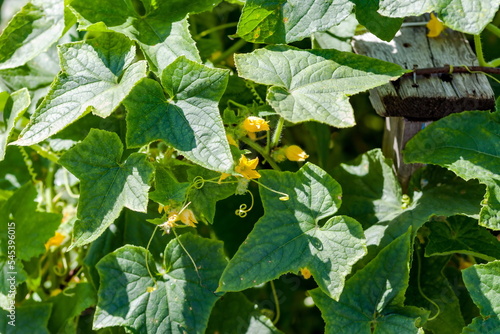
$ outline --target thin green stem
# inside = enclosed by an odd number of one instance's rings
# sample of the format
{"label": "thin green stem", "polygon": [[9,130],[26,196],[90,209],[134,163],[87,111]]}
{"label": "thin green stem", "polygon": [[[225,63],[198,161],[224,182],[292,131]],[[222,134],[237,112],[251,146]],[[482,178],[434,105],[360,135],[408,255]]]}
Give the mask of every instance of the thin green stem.
{"label": "thin green stem", "polygon": [[254,142],[250,139],[246,137],[243,137],[239,139],[252,148],[260,154],[271,166],[274,170],[281,171],[280,167],[277,164],[271,157],[261,146]]}
{"label": "thin green stem", "polygon": [[276,126],[276,128],[273,135],[271,143],[271,148],[278,146],[284,126],[284,121],[285,121],[283,117],[280,117]]}
{"label": "thin green stem", "polygon": [[485,61],[482,46],[482,42],[480,36],[481,35],[474,35],[474,39],[476,55],[480,66],[489,66],[489,64]]}
{"label": "thin green stem", "polygon": [[498,37],[500,38],[500,28],[499,28],[494,25],[490,23],[486,26],[486,29],[493,33],[494,34]]}
{"label": "thin green stem", "polygon": [[205,287],[202,283],[202,280],[200,275],[196,264],[194,260],[190,254],[184,246],[180,240],[175,230],[176,229],[172,229],[173,232],[177,241],[181,247],[184,251],[191,261],[194,267],[194,268],[199,280],[200,286]]}
{"label": "thin green stem", "polygon": [[277,295],[276,289],[273,281],[271,279],[270,284],[275,304],[276,313],[273,321],[273,325],[275,325],[278,323],[280,316],[280,310],[279,299]]}
{"label": "thin green stem", "polygon": [[500,58],[495,58],[497,59],[492,60],[489,62],[492,67],[499,67],[500,65]]}
{"label": "thin green stem", "polygon": [[150,246],[154,236],[158,228],[158,225],[157,225],[154,230],[148,242],[146,249],[147,250],[146,255],[146,260],[145,258],[146,263],[146,267],[149,274],[155,285],[157,281],[156,280],[152,274],[149,267],[149,253],[150,255],[149,248]]}
{"label": "thin green stem", "polygon": [[36,145],[31,145],[30,148],[37,152],[39,155],[55,163],[58,163],[59,158],[57,155],[50,151],[45,149],[40,146],[35,144]]}
{"label": "thin green stem", "polygon": [[418,290],[422,297],[428,301],[430,303],[437,309],[436,314],[432,317],[429,318],[428,321],[431,321],[435,319],[439,316],[441,310],[440,309],[439,305],[427,296],[423,291],[421,285],[421,265],[422,267],[421,261],[422,263],[420,252],[420,245],[417,245],[417,251],[416,249],[417,259],[417,266],[418,264],[417,271],[417,284]]}
{"label": "thin green stem", "polygon": [[225,59],[230,55],[234,53],[240,49],[247,43],[244,39],[240,39],[230,47],[227,49],[218,57],[213,61],[213,64],[217,64]]}
{"label": "thin green stem", "polygon": [[204,31],[203,31],[195,36],[193,39],[197,40],[206,36],[216,31],[237,26],[238,22],[229,22],[231,23],[222,24],[218,26],[213,27]]}
{"label": "thin green stem", "polygon": [[53,196],[53,186],[55,169],[55,165],[52,161],[49,166],[47,176],[45,181],[46,185],[45,191],[44,194],[45,194],[46,210],[48,212],[52,212],[53,210],[52,200]]}

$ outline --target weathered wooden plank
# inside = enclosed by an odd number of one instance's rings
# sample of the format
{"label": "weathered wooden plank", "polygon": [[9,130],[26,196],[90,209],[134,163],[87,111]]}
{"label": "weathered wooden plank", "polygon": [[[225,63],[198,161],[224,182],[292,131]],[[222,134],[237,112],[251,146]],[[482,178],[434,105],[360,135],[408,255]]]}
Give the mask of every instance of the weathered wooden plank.
{"label": "weathered wooden plank", "polygon": [[[414,120],[436,120],[449,114],[469,110],[490,110],[494,108],[494,94],[485,75],[468,73],[460,74],[448,74],[421,76],[416,78],[416,84],[413,77],[405,77],[384,86],[371,90],[370,97],[372,104],[378,113],[383,116],[399,116]],[[449,65],[457,66],[462,65],[470,66],[477,65],[477,60],[464,35],[458,32],[447,29],[437,38],[427,38],[427,27],[423,25],[402,27],[394,39],[390,42],[383,41],[368,33],[356,37],[353,42],[355,52],[372,57],[396,63],[407,69],[438,67]],[[426,22],[426,17],[412,18],[412,22]]]}

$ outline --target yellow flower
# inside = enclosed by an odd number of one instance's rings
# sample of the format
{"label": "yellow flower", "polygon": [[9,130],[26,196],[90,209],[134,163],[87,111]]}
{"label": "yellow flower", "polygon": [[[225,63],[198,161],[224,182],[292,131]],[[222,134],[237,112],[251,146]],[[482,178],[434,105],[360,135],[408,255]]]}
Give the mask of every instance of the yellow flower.
{"label": "yellow flower", "polygon": [[288,146],[285,150],[285,154],[288,160],[293,161],[304,161],[310,156],[306,154],[306,152],[302,150],[303,149],[296,145],[290,145],[292,146]]}
{"label": "yellow flower", "polygon": [[258,158],[252,159],[253,160],[249,160],[243,155],[241,155],[238,166],[235,167],[235,171],[240,174],[247,179],[253,179],[260,178],[261,176],[255,169],[257,166],[259,161]]}
{"label": "yellow flower", "polygon": [[198,224],[198,223],[192,210],[188,209],[184,209],[179,215],[179,220],[184,224],[191,227],[196,227],[195,223],[196,224]]}
{"label": "yellow flower", "polygon": [[247,132],[252,133],[253,133],[261,131],[266,131],[270,130],[268,123],[263,119],[259,117],[251,116],[250,116],[245,119],[243,123],[243,127]]}
{"label": "yellow flower", "polygon": [[429,21],[426,26],[429,30],[427,36],[433,38],[438,37],[440,34],[445,28],[445,27],[441,21],[432,13],[430,15],[431,19]]}
{"label": "yellow flower", "polygon": [[45,244],[45,248],[48,249],[52,246],[60,246],[66,237],[62,234],[58,232],[56,232],[54,236],[49,239]]}
{"label": "yellow flower", "polygon": [[232,136],[233,135],[227,134],[226,136],[229,144],[234,146],[238,147],[238,144]]}
{"label": "yellow flower", "polygon": [[306,268],[300,268],[300,272],[302,276],[306,279],[309,279],[312,275],[309,269],[305,267]]}
{"label": "yellow flower", "polygon": [[183,223],[184,225],[192,227],[196,227],[197,221],[194,214],[191,210],[186,208],[180,212],[176,209],[170,210],[167,221],[160,225],[159,226],[168,234],[172,228],[179,226],[176,222],[179,221]]}

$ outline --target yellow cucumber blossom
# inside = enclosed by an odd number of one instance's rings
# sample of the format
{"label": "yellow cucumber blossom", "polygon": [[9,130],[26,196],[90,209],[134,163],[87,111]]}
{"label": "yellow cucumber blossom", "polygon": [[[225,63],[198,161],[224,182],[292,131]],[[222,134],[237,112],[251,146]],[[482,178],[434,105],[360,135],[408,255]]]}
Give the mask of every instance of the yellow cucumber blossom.
{"label": "yellow cucumber blossom", "polygon": [[270,129],[268,123],[262,118],[254,116],[249,116],[243,121],[242,125],[243,129],[247,131],[248,137],[253,140],[256,140],[257,138],[255,134],[256,132],[265,131],[269,131]]}
{"label": "yellow cucumber blossom", "polygon": [[249,116],[244,120],[243,124],[243,128],[248,132],[253,132],[266,131],[270,130],[268,123],[262,118],[254,116]]}
{"label": "yellow cucumber blossom", "polygon": [[66,236],[58,232],[56,232],[54,236],[49,239],[45,244],[45,247],[47,251],[51,246],[60,246],[66,237]]}
{"label": "yellow cucumber blossom", "polygon": [[429,30],[427,36],[433,38],[438,37],[445,28],[445,27],[441,21],[432,13],[430,15],[430,19],[426,26]]}
{"label": "yellow cucumber blossom", "polygon": [[221,173],[221,175],[218,181],[218,184],[221,184],[222,181],[231,176],[231,174],[227,173],[223,173],[225,172]]}
{"label": "yellow cucumber blossom", "polygon": [[293,161],[304,161],[309,157],[303,149],[296,145],[290,145],[292,146],[288,146],[285,150],[285,154],[288,160]]}
{"label": "yellow cucumber blossom", "polygon": [[249,179],[253,179],[260,178],[261,176],[255,169],[257,166],[259,161],[258,158],[252,159],[253,160],[249,160],[243,155],[241,155],[238,166],[235,167],[235,171],[240,174],[245,178],[251,180]]}
{"label": "yellow cucumber blossom", "polygon": [[180,221],[182,223],[187,226],[196,227],[197,221],[192,210],[186,208],[180,212],[176,209],[174,209],[169,212],[167,221],[159,226],[168,234],[172,228],[179,226],[176,222]]}

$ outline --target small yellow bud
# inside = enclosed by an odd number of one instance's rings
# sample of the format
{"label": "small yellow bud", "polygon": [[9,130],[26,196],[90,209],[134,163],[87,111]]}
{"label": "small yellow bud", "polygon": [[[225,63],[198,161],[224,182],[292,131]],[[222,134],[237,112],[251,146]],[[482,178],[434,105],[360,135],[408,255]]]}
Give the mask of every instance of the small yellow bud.
{"label": "small yellow bud", "polygon": [[288,146],[285,150],[285,154],[288,160],[293,161],[304,161],[310,156],[306,154],[306,152],[302,150],[303,149],[296,145],[290,145],[292,146]]}
{"label": "small yellow bud", "polygon": [[244,120],[243,125],[242,125],[245,130],[250,133],[253,133],[261,131],[266,131],[270,130],[268,123],[263,119],[259,117],[253,116],[249,116]]}
{"label": "small yellow bud", "polygon": [[300,272],[302,276],[306,279],[309,279],[312,275],[309,269],[305,267],[304,268],[300,268]]}
{"label": "small yellow bud", "polygon": [[445,27],[441,21],[432,13],[430,15],[430,19],[426,26],[429,30],[427,36],[433,38],[438,37],[445,28]]}
{"label": "small yellow bud", "polygon": [[238,144],[232,136],[233,135],[227,134],[226,137],[228,141],[229,144],[234,146],[238,147]]}
{"label": "small yellow bud", "polygon": [[235,167],[235,171],[240,174],[247,179],[253,179],[260,178],[261,176],[255,169],[257,166],[259,161],[258,158],[252,159],[253,160],[249,160],[243,155],[241,155],[238,166]]}

